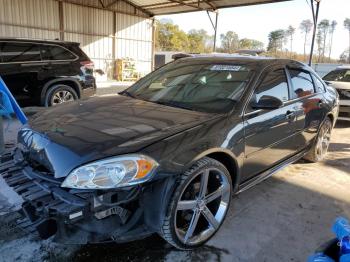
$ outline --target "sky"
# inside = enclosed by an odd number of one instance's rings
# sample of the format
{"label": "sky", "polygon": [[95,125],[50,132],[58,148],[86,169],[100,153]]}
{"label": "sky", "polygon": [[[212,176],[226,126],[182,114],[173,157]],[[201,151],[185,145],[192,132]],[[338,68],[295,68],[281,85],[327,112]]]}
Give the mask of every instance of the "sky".
{"label": "sky", "polygon": [[[236,32],[240,38],[250,38],[258,40],[264,43],[266,48],[268,41],[268,36],[269,32],[279,29],[286,29],[290,24],[297,29],[294,37],[293,50],[299,53],[303,53],[304,36],[299,29],[300,21],[307,19],[312,20],[311,8],[308,4],[306,0],[294,0],[291,1],[260,5],[221,9],[219,10],[218,27],[218,44],[220,34],[230,31]],[[341,53],[347,49],[349,45],[349,36],[348,31],[344,28],[343,23],[346,17],[350,18],[350,0],[321,0],[319,17],[319,21],[323,19],[336,20],[338,24],[334,35],[332,57],[338,59]],[[182,29],[187,32],[191,29],[205,29],[211,36],[213,33],[213,28],[205,12],[194,12],[171,15],[157,16],[157,20],[165,18],[170,19]],[[309,44],[307,50],[311,49]]]}

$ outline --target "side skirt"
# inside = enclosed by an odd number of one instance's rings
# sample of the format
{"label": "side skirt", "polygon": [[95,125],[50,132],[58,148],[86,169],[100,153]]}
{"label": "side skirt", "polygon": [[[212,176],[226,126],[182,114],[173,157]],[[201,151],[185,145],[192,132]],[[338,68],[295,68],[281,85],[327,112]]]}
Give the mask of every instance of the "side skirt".
{"label": "side skirt", "polygon": [[307,148],[293,156],[278,164],[267,170],[252,178],[245,182],[240,185],[236,194],[238,194],[252,187],[268,178],[285,167],[299,160],[300,159],[308,152],[309,148]]}

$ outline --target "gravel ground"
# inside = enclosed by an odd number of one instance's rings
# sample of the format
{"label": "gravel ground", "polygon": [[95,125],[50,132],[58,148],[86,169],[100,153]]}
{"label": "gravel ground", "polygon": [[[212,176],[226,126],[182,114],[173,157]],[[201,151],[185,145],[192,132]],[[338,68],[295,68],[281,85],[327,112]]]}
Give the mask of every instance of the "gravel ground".
{"label": "gravel ground", "polygon": [[[350,123],[343,122],[337,125],[333,133],[329,154],[324,162],[315,164],[305,163],[301,161],[286,168],[260,184],[234,198],[231,205],[229,213],[223,226],[213,239],[205,246],[194,251],[176,251],[157,236],[153,236],[147,239],[126,244],[109,244],[78,246],[67,246],[53,243],[51,239],[44,241],[37,239],[35,235],[27,235],[17,228],[15,222],[18,217],[17,211],[20,205],[21,199],[0,179],[0,261],[189,261],[305,261],[319,245],[334,237],[330,229],[333,221],[338,216],[342,215],[350,218]],[[14,135],[16,128],[12,125],[7,128],[8,139]]]}

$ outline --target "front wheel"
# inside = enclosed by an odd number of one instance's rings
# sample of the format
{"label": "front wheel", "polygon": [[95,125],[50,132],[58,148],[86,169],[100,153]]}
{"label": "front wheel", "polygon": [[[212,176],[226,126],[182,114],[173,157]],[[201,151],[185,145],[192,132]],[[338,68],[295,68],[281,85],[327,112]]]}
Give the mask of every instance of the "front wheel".
{"label": "front wheel", "polygon": [[180,181],[170,202],[163,224],[161,232],[161,236],[172,245],[180,249],[192,249],[201,245],[208,241],[218,230],[223,222],[229,208],[232,192],[232,186],[230,174],[226,168],[219,162],[213,159],[205,157],[197,162],[187,171],[180,177]]}
{"label": "front wheel", "polygon": [[317,162],[322,161],[325,157],[328,151],[328,149],[330,142],[332,129],[333,125],[332,126],[332,121],[327,117],[321,126],[315,141],[309,152],[303,158],[311,162]]}

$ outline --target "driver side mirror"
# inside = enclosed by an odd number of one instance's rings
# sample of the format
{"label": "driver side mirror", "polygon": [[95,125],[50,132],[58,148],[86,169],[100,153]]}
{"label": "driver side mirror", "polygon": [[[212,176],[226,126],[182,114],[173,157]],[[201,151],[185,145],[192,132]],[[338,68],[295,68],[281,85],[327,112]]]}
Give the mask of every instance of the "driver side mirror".
{"label": "driver side mirror", "polygon": [[261,97],[258,102],[253,102],[251,103],[251,107],[254,109],[268,109],[272,110],[273,109],[277,109],[283,106],[283,102],[279,99],[275,97],[271,96],[267,96],[265,95]]}

